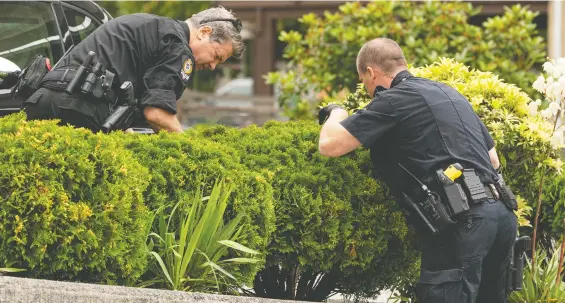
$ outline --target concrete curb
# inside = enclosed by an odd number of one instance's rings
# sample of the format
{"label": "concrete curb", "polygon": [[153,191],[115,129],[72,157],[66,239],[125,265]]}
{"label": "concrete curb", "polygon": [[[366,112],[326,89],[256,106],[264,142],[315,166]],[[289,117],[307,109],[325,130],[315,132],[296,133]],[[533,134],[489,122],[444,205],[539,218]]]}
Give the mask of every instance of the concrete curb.
{"label": "concrete curb", "polygon": [[253,303],[263,302],[268,303],[290,303],[299,301],[273,300],[253,297],[214,295],[198,293],[127,287],[53,281],[45,280],[0,276],[0,303],[135,303],[189,303],[193,302],[204,303],[220,302]]}

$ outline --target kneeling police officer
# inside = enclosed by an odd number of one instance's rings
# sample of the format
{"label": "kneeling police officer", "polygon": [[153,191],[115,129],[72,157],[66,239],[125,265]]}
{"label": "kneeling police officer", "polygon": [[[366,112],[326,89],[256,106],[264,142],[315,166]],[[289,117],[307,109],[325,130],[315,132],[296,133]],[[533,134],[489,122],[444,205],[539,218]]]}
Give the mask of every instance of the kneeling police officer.
{"label": "kneeling police officer", "polygon": [[329,105],[319,111],[320,124],[324,123],[320,133],[319,150],[322,155],[336,157],[346,154],[361,146],[369,149],[376,177],[384,181],[401,203],[413,214],[417,214],[422,224],[418,230],[424,237],[420,277],[417,289],[418,302],[506,302],[510,267],[513,259],[511,251],[517,234],[516,202],[515,198],[496,171],[499,163],[493,140],[466,98],[449,85],[412,76],[407,69],[407,62],[401,49],[396,42],[384,37],[367,42],[359,51],[356,64],[359,77],[373,98],[368,105],[351,116],[337,105]]}
{"label": "kneeling police officer", "polygon": [[[164,130],[174,132],[181,132],[182,128],[176,116],[177,110],[177,102],[195,70],[208,69],[212,70],[231,56],[240,57],[244,49],[241,33],[241,22],[222,6],[201,11],[185,21],[178,21],[168,18],[147,14],[136,14],[120,16],[103,24],[64,56],[56,66],[43,77],[38,89],[22,104],[29,119],[60,119],[62,124],[70,124],[77,127],[86,127],[94,132],[113,130],[102,128],[105,122],[115,110],[122,106],[129,106],[122,97],[123,93],[136,100],[132,106],[139,108],[141,119],[146,121],[155,131]],[[130,126],[121,124],[120,130]]]}

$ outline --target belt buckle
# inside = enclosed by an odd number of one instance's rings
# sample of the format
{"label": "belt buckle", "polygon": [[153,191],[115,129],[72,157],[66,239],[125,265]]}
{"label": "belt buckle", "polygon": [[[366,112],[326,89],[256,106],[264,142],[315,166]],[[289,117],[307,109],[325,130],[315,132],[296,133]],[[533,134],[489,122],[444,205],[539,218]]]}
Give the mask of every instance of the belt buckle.
{"label": "belt buckle", "polygon": [[499,200],[500,196],[494,184],[489,184],[489,188],[490,188],[492,193],[496,200]]}

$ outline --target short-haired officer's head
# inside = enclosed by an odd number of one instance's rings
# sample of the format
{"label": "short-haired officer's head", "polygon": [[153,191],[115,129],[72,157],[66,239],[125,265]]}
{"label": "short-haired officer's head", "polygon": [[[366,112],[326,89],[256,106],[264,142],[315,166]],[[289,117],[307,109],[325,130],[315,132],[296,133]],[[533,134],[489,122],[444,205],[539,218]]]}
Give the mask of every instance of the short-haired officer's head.
{"label": "short-haired officer's head", "polygon": [[364,85],[369,94],[373,96],[377,86],[381,86],[386,88],[390,88],[392,80],[400,72],[407,69],[407,62],[400,46],[393,40],[386,38],[377,38],[365,43],[359,51],[356,62],[357,70],[360,80]]}
{"label": "short-haired officer's head", "polygon": [[193,15],[186,21],[190,28],[191,34],[189,45],[193,53],[196,63],[196,70],[208,69],[214,70],[218,64],[225,62],[230,57],[241,58],[244,50],[244,45],[241,33],[242,24],[232,13],[223,7],[219,6],[218,7],[210,8]]}

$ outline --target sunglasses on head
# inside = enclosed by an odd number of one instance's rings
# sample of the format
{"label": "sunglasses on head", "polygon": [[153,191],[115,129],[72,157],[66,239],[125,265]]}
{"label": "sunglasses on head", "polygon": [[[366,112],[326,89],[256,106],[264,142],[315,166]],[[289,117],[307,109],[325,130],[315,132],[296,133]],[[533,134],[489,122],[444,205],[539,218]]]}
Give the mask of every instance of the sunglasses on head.
{"label": "sunglasses on head", "polygon": [[232,23],[232,24],[238,32],[238,33],[241,32],[242,26],[242,24],[240,20],[238,19],[213,19],[209,20],[205,20],[201,22],[200,21],[200,25],[207,23],[209,23],[219,21],[226,21]]}

